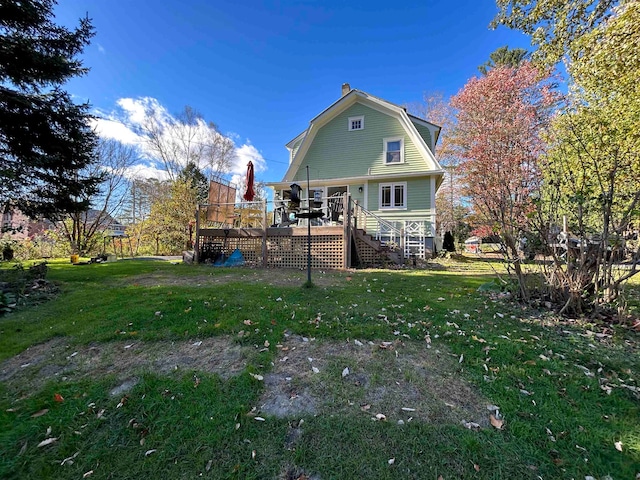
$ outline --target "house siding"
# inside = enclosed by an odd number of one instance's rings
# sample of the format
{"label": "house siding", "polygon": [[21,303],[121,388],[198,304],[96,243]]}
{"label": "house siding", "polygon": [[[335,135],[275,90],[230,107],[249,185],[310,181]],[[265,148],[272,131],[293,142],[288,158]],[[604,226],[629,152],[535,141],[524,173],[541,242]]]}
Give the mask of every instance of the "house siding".
{"label": "house siding", "polygon": [[[352,201],[357,202],[362,206],[364,205],[365,193],[365,185],[361,183],[357,183],[359,184],[354,184],[350,185],[349,189]],[[358,188],[362,188],[363,190],[361,193]]]}
{"label": "house siding", "polygon": [[[306,166],[309,165],[310,179],[323,179],[346,178],[370,174],[374,175],[424,171],[427,166],[417,147],[411,140],[397,118],[383,113],[359,103],[355,103],[318,130],[309,148],[294,177],[294,181],[300,182],[306,180]],[[389,165],[385,164],[383,156],[383,139],[389,137],[402,137],[404,141],[404,163]],[[364,130],[348,131],[348,117],[364,115]]]}
{"label": "house siding", "polygon": [[299,148],[302,143],[304,137],[295,143],[291,151],[291,154],[290,161],[292,161],[296,154]]}
{"label": "house siding", "polygon": [[[398,179],[391,182],[386,181],[376,182],[369,182],[367,202],[369,210],[379,217],[390,222],[419,221],[424,222],[426,235],[430,237],[433,211],[434,206],[431,205],[431,181],[429,176],[422,178]],[[379,187],[381,183],[399,183],[406,182],[407,188],[407,210],[379,210]],[[368,218],[367,230],[375,229],[375,218]]]}
{"label": "house siding", "polygon": [[[367,201],[368,205],[368,210],[383,218],[401,217],[430,215],[433,207],[431,204],[431,177],[425,177],[423,178],[395,179],[392,181],[383,181],[369,182],[368,195]],[[393,183],[407,182],[407,210],[379,210],[379,188],[380,184]]]}
{"label": "house siding", "polygon": [[431,133],[429,129],[423,125],[418,124],[414,122],[412,122],[413,124],[416,128],[418,132],[423,139],[430,150],[434,153],[434,147],[432,138]]}

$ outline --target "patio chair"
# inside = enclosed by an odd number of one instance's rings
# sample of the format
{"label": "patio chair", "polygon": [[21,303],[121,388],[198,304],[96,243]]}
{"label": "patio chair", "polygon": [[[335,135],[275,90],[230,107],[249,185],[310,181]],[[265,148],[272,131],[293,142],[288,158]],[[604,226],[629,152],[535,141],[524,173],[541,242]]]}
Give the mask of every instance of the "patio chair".
{"label": "patio chair", "polygon": [[339,222],[340,218],[344,211],[343,200],[343,194],[338,192],[333,195],[327,199],[329,214],[329,218],[331,222]]}

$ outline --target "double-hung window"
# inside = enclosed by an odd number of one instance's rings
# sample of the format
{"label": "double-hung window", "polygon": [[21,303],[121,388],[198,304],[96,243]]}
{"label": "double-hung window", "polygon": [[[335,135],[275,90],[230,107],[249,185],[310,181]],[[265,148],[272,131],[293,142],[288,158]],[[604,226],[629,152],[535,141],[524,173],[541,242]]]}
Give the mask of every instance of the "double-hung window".
{"label": "double-hung window", "polygon": [[348,120],[348,130],[350,131],[359,130],[363,130],[364,128],[364,116],[356,116],[354,117],[349,117]]}
{"label": "double-hung window", "polygon": [[389,209],[406,209],[406,205],[407,189],[406,182],[397,183],[380,184],[380,210]]}
{"label": "double-hung window", "polygon": [[385,164],[389,164],[404,163],[404,139],[401,137],[396,137],[394,138],[386,138],[383,140],[384,144],[384,152]]}

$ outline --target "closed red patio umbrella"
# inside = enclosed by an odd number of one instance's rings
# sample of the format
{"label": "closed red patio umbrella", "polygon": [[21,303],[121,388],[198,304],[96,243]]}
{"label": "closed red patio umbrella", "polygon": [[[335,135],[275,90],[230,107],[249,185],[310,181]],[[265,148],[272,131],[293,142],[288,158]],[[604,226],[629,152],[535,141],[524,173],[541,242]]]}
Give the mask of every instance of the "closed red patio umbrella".
{"label": "closed red patio umbrella", "polygon": [[249,160],[246,177],[245,192],[243,196],[244,200],[249,202],[253,200],[255,196],[254,185],[254,168],[253,163]]}

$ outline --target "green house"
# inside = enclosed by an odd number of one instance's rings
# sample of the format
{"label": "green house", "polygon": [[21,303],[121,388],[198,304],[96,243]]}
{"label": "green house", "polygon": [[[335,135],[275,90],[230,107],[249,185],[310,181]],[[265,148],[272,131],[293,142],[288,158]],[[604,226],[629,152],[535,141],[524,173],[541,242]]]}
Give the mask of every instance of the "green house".
{"label": "green house", "polygon": [[357,229],[384,245],[393,245],[405,257],[425,258],[431,255],[434,244],[436,211],[435,194],[443,179],[444,172],[433,154],[440,131],[440,127],[408,113],[404,108],[344,84],[341,98],[312,119],[306,129],[286,145],[289,152],[289,166],[281,182],[268,183],[274,190],[275,203],[282,202],[282,211],[287,213],[275,221],[287,226],[293,217],[289,215],[292,184],[301,188],[302,209],[326,210],[323,217],[312,221],[314,225],[334,225],[344,223],[346,214],[344,208],[332,216],[332,201],[338,198],[346,199],[351,207],[349,214],[358,217]]}

